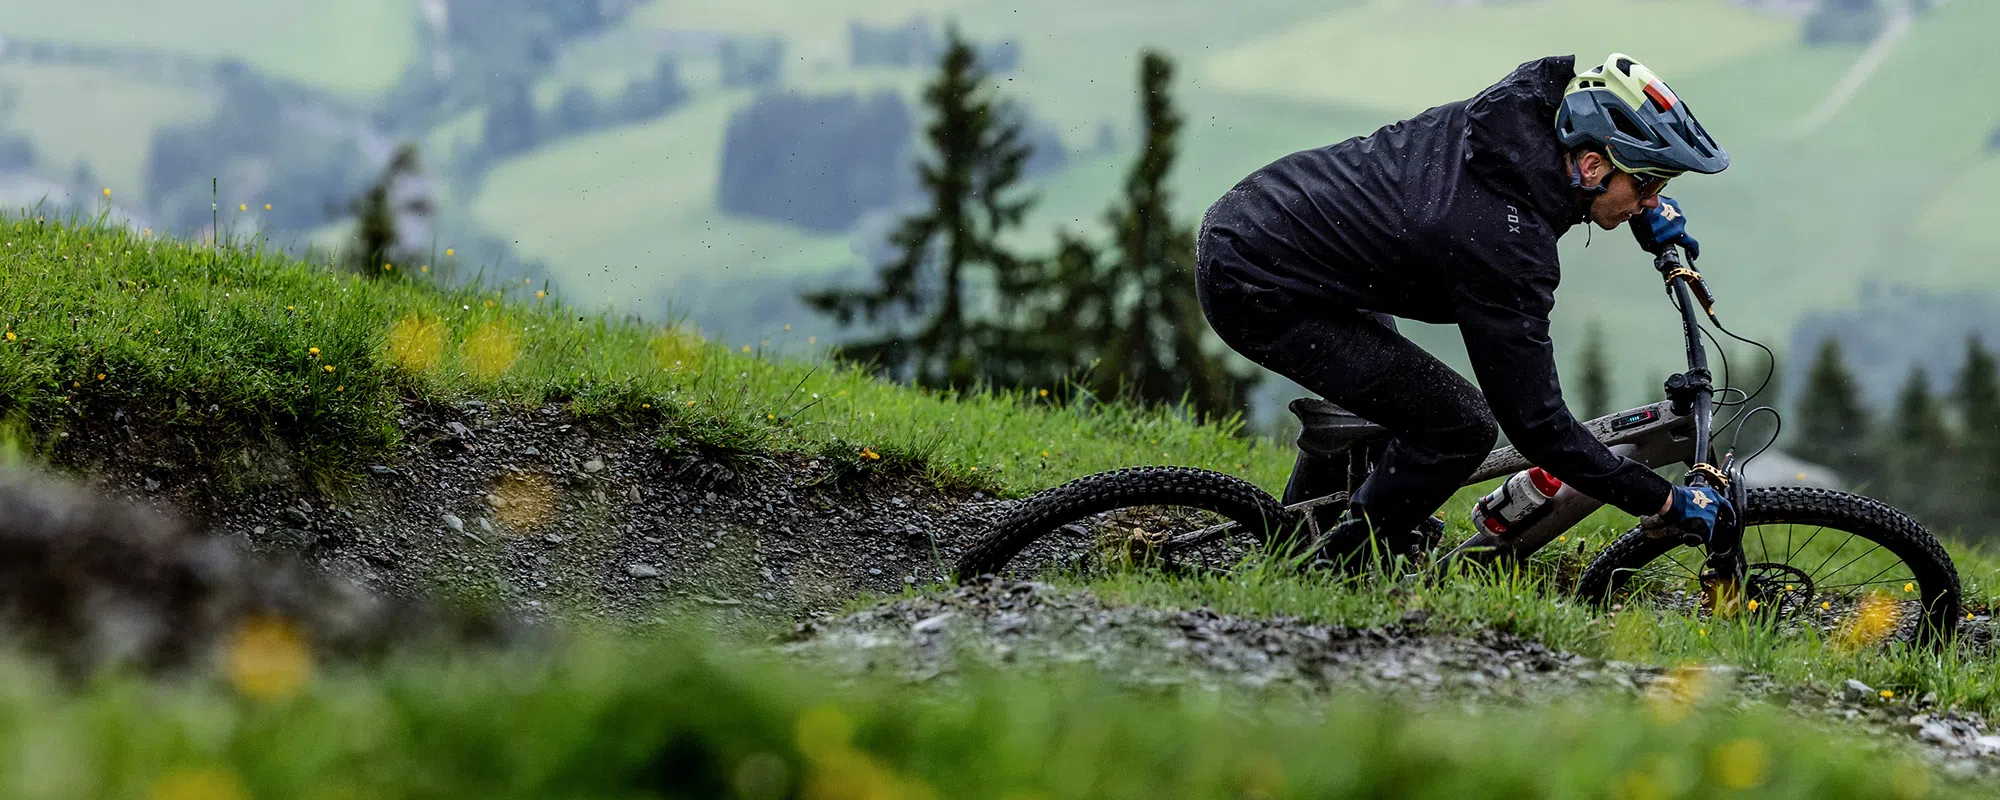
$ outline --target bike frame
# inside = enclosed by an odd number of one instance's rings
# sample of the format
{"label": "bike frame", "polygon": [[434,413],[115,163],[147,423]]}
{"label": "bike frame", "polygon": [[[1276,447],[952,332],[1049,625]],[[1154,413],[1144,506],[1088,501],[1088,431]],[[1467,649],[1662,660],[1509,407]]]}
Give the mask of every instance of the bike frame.
{"label": "bike frame", "polygon": [[[1682,314],[1687,370],[1669,377],[1665,384],[1666,401],[1593,419],[1584,426],[1615,453],[1652,468],[1680,462],[1689,468],[1683,483],[1690,486],[1710,486],[1724,490],[1734,509],[1742,510],[1748,490],[1733,452],[1725,453],[1720,468],[1710,463],[1714,392],[1696,306],[1713,318],[1713,299],[1697,271],[1683,265],[1679,253],[1671,249],[1655,258],[1655,265]],[[1499,537],[1482,531],[1447,558],[1470,557],[1479,560],[1525,557],[1542,548],[1604,505],[1565,484],[1532,522]],[[1725,518],[1706,542],[1692,537],[1688,543],[1708,545],[1710,574],[1725,580],[1743,571],[1740,521]],[[1533,465],[1517,451],[1511,447],[1497,449],[1466,482],[1468,486],[1509,475]]]}
{"label": "bike frame", "polygon": [[[1709,464],[1714,392],[1696,306],[1713,319],[1713,299],[1697,271],[1683,265],[1678,250],[1670,249],[1655,258],[1655,265],[1682,314],[1688,370],[1666,380],[1664,401],[1600,417],[1583,425],[1613,452],[1653,469],[1678,462],[1690,468],[1683,482],[1690,486],[1711,486],[1722,489],[1740,513],[1748,490],[1732,451],[1724,455],[1722,467]],[[1445,559],[1468,558],[1477,561],[1523,558],[1541,549],[1604,505],[1565,484],[1529,524],[1517,525],[1503,537],[1480,531]],[[1740,578],[1744,568],[1739,520],[1725,518],[1705,542],[1690,534],[1688,544],[1708,545],[1708,572],[1719,579]],[[1469,486],[1506,476],[1534,465],[1512,446],[1495,449],[1463,485]],[[1349,493],[1365,478],[1387,440],[1384,436],[1354,444],[1350,452]],[[1307,512],[1321,505],[1347,502],[1347,491],[1286,506],[1306,523],[1307,541],[1320,542],[1319,515]],[[1221,538],[1235,527],[1231,524],[1195,531],[1170,539],[1161,546],[1164,556]]]}

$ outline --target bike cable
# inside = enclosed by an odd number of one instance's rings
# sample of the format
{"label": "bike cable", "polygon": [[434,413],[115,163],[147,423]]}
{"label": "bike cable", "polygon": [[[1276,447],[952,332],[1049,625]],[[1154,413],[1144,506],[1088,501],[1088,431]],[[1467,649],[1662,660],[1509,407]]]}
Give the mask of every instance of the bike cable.
{"label": "bike cable", "polygon": [[1774,428],[1769,438],[1759,449],[1739,462],[1745,465],[1774,446],[1782,431],[1783,421],[1781,413],[1773,406],[1758,406],[1745,411],[1741,409],[1760,396],[1770,385],[1777,369],[1775,353],[1764,343],[1737,334],[1722,324],[1717,316],[1710,314],[1709,321],[1715,328],[1734,340],[1748,344],[1764,352],[1767,370],[1757,389],[1746,393],[1741,388],[1729,387],[1727,353],[1721,342],[1703,326],[1703,333],[1714,343],[1723,363],[1725,372],[1724,391],[1734,391],[1744,395],[1739,400],[1717,403],[1737,408],[1724,424],[1714,430],[1717,436],[1731,426],[1735,427],[1729,450],[1735,450],[1747,426],[1748,419],[1766,411],[1773,419]]}
{"label": "bike cable", "polygon": [[[1739,468],[1746,465],[1753,459],[1761,455],[1772,447],[1778,439],[1782,431],[1782,417],[1776,409],[1770,406],[1760,406],[1743,413],[1739,416],[1745,420],[1761,412],[1769,412],[1774,420],[1774,428],[1769,439],[1756,451],[1738,462]],[[1747,425],[1739,425],[1732,438],[1730,450],[1734,451]],[[1734,417],[1731,422],[1737,422]]]}

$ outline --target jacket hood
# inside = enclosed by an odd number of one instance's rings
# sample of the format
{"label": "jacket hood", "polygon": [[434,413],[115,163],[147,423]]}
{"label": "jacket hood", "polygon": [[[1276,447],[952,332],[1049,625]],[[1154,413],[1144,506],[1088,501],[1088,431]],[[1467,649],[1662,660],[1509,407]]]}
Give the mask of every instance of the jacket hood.
{"label": "jacket hood", "polygon": [[1553,123],[1566,86],[1575,75],[1575,56],[1554,56],[1524,63],[1500,81],[1468,100],[1466,138],[1468,166],[1474,175],[1498,193],[1520,200],[1559,233],[1579,222],[1581,215]]}

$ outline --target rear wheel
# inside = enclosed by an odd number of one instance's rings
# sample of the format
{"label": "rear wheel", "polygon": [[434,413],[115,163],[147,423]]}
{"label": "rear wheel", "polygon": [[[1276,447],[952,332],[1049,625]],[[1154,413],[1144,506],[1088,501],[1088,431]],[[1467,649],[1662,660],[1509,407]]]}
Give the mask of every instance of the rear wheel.
{"label": "rear wheel", "polygon": [[1652,538],[1635,528],[1606,548],[1579,577],[1578,593],[1587,600],[1605,605],[1638,602],[1708,614],[1728,608],[1796,630],[1811,627],[1830,639],[1867,644],[1891,640],[1926,644],[1950,639],[1962,613],[1958,574],[1941,545],[1914,519],[1876,500],[1817,488],[1753,488],[1741,513],[1744,524],[1740,584],[1707,575],[1705,550],[1683,546],[1679,537]]}
{"label": "rear wheel", "polygon": [[1247,554],[1249,546],[1283,542],[1287,553],[1304,537],[1299,516],[1285,510],[1269,493],[1241,478],[1212,471],[1183,467],[1138,467],[1090,475],[1031,496],[969,548],[956,563],[960,581],[1001,572],[1026,549],[1060,531],[1083,535],[1101,551],[1119,551],[1142,558],[1175,558],[1203,550],[1211,563]]}

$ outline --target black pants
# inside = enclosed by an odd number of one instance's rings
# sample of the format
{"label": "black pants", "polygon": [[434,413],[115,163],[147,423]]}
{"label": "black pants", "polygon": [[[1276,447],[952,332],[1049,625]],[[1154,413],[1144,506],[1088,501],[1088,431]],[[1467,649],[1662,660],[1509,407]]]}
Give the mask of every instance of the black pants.
{"label": "black pants", "polygon": [[1210,324],[1225,343],[1254,362],[1292,380],[1349,411],[1394,433],[1391,443],[1373,472],[1352,498],[1352,506],[1382,535],[1401,535],[1442,506],[1491,451],[1498,437],[1497,425],[1478,388],[1396,331],[1391,318],[1354,309],[1328,306],[1324,301],[1243,281],[1231,262],[1245,257],[1225,238],[1203,237],[1197,276],[1198,296]]}

